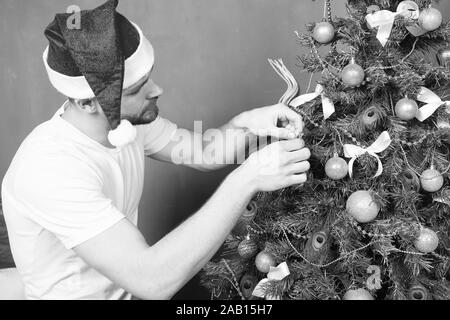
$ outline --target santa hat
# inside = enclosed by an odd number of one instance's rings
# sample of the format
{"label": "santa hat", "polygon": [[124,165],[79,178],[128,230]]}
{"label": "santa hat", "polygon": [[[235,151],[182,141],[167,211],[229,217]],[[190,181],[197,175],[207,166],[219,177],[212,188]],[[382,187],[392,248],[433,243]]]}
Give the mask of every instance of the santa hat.
{"label": "santa hat", "polygon": [[[80,12],[80,28],[75,28],[67,22],[72,14],[64,13],[56,14],[55,19],[49,24],[44,33],[49,43],[43,54],[44,63],[51,84],[61,93],[68,97],[76,99],[88,99],[96,97],[106,116],[111,127],[115,132],[110,131],[108,138],[113,145],[122,145],[134,139],[131,125],[127,120],[120,121],[120,111],[122,88],[128,87],[136,82],[152,69],[154,61],[154,52],[151,44],[145,37],[139,27],[116,11],[118,0],[110,0],[93,10],[84,10]],[[116,132],[120,129],[124,129],[124,132]],[[127,137],[122,136],[128,131]]]}

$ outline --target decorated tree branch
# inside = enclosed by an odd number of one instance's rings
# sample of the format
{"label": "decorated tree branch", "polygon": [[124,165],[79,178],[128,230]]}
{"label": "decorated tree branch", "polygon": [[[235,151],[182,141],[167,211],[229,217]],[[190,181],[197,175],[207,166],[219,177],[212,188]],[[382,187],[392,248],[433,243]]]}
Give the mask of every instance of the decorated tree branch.
{"label": "decorated tree branch", "polygon": [[[306,126],[302,136],[311,151],[311,167],[306,184],[268,193],[258,193],[226,241],[220,257],[208,263],[202,272],[202,284],[211,291],[211,299],[298,299],[421,300],[450,298],[450,71],[450,48],[447,43],[450,36],[450,23],[444,21],[441,13],[431,0],[400,1],[390,0],[348,0],[346,18],[332,18],[330,0],[325,0],[324,20],[309,24],[305,34],[295,33],[298,45],[308,48],[309,54],[297,57],[304,72],[322,75],[317,83],[301,93],[296,81],[281,60],[270,60],[270,64],[286,83],[288,88],[280,100],[302,115]],[[325,55],[319,53],[319,47],[330,48]]]}

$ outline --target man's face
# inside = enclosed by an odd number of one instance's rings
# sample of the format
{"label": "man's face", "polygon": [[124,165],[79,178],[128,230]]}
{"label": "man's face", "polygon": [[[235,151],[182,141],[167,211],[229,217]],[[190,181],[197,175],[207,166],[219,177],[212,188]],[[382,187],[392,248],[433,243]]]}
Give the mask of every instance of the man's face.
{"label": "man's face", "polygon": [[158,97],[162,94],[163,90],[157,85],[153,81],[150,76],[151,71],[134,84],[122,91],[121,118],[130,121],[133,125],[146,124],[151,123],[157,117],[159,110],[158,111],[157,101]]}

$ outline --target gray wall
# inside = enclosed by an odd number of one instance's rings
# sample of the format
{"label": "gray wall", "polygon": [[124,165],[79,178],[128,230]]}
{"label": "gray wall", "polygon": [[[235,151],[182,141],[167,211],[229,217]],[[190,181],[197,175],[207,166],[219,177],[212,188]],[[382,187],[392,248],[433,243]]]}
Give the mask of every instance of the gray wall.
{"label": "gray wall", "polygon": [[[308,79],[295,68],[295,57],[302,52],[296,44],[294,30],[303,31],[305,23],[322,19],[323,1],[304,0],[121,0],[118,10],[130,19],[139,24],[156,49],[156,67],[153,78],[166,90],[160,101],[161,114],[183,127],[192,129],[194,120],[203,120],[203,129],[221,125],[234,115],[249,108],[275,103],[284,91],[285,86],[266,61],[267,57],[282,58],[299,81],[302,89],[306,89]],[[0,0],[0,40],[0,91],[2,113],[0,117],[0,178],[4,175],[12,158],[21,142],[36,125],[48,119],[65,99],[49,85],[40,55],[47,44],[42,32],[56,12],[63,12],[70,4],[77,4],[83,9],[90,9],[102,3],[98,0]],[[144,193],[141,203],[139,226],[149,243],[153,243],[199,208],[226,175],[229,169],[211,173],[201,173],[185,168],[148,160]],[[196,277],[174,297],[186,299],[209,298],[207,292],[198,285]],[[333,1],[334,15],[343,16],[345,12],[344,0]],[[446,17],[450,15],[450,1],[442,1],[441,6]]]}

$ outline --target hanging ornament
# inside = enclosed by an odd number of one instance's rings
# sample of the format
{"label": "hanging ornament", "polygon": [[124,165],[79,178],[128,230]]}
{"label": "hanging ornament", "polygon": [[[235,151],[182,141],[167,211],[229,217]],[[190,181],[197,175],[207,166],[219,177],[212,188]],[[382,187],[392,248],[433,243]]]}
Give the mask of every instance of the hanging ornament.
{"label": "hanging ornament", "polygon": [[368,14],[372,14],[381,10],[379,6],[377,5],[371,5],[367,7],[366,13]]}
{"label": "hanging ornament", "polygon": [[252,293],[255,287],[258,282],[258,278],[254,275],[250,274],[247,273],[242,276],[240,283],[240,288],[243,295],[245,299],[249,299],[252,297]]}
{"label": "hanging ornament", "polygon": [[410,169],[406,169],[401,173],[400,178],[400,180],[406,190],[412,190],[416,191],[416,192],[420,190],[420,180],[416,173],[412,170]]}
{"label": "hanging ornament", "polygon": [[248,233],[247,228],[248,224],[253,220],[255,215],[257,211],[257,206],[256,202],[252,200],[249,203],[244,210],[244,211],[241,216],[238,220],[235,226],[232,231],[233,235],[243,236],[247,234]]}
{"label": "hanging ornament", "polygon": [[270,271],[270,267],[274,267],[276,265],[275,258],[269,253],[265,251],[261,251],[256,257],[255,260],[255,264],[258,270],[263,273],[267,273]]}
{"label": "hanging ornament", "polygon": [[363,68],[359,65],[355,63],[355,60],[356,59],[352,58],[350,64],[349,64],[342,70],[341,74],[341,78],[345,85],[346,85],[353,88],[353,87],[357,87],[361,85],[364,80],[365,76],[365,74]]}
{"label": "hanging ornament", "polygon": [[436,127],[439,129],[444,129],[449,130],[450,128],[450,122],[444,119],[438,119],[436,122]]}
{"label": "hanging ornament", "polygon": [[421,11],[420,14],[418,21],[420,27],[427,31],[431,31],[435,30],[441,26],[443,18],[441,12],[433,7],[429,7]]}
{"label": "hanging ornament", "polygon": [[320,230],[314,233],[313,233],[306,243],[303,253],[305,257],[309,262],[317,264],[324,264],[328,261],[329,255],[329,250],[331,243],[329,236],[329,232],[324,230]]}
{"label": "hanging ornament", "polygon": [[381,120],[381,117],[377,105],[371,105],[361,114],[360,119],[360,120],[365,129],[371,130],[375,128]]}
{"label": "hanging ornament", "polygon": [[414,243],[416,249],[423,253],[428,253],[432,252],[438,247],[439,243],[439,239],[436,233],[432,230],[428,228],[422,228],[419,235]]}
{"label": "hanging ornament", "polygon": [[248,237],[239,243],[237,250],[238,250],[238,254],[244,259],[248,259],[254,256],[257,252],[258,248],[258,244],[253,240]]}
{"label": "hanging ornament", "polygon": [[383,171],[383,167],[380,159],[377,154],[383,151],[389,147],[391,141],[388,131],[383,131],[374,143],[367,148],[363,148],[359,146],[348,144],[344,144],[344,154],[346,158],[351,158],[348,165],[350,178],[352,177],[353,167],[354,161],[360,156],[367,153],[376,158],[378,163],[378,169],[374,177],[378,177]]}
{"label": "hanging ornament", "polygon": [[441,48],[437,51],[436,57],[440,66],[444,66],[442,67],[448,68],[450,63],[450,46],[445,46],[447,47]]}
{"label": "hanging ornament", "polygon": [[266,293],[265,284],[270,281],[280,281],[289,275],[290,275],[290,271],[288,266],[286,262],[282,262],[276,267],[270,265],[266,278],[262,279],[256,286],[252,294],[257,297],[266,298],[266,300],[280,300],[281,297],[274,296]]}
{"label": "hanging ornament", "polygon": [[444,101],[436,94],[432,91],[422,86],[417,98],[418,101],[426,103],[426,105],[422,106],[418,111],[416,115],[417,119],[422,122],[431,116],[439,108],[446,105],[446,111],[448,110],[450,105],[450,101]]}
{"label": "hanging ornament", "polygon": [[[382,10],[367,14],[365,18],[370,29],[378,28],[377,34],[377,38],[380,42],[383,47],[386,45],[391,33],[394,23],[396,16],[402,16],[412,21],[419,19],[419,6],[413,1],[403,1],[399,3],[395,13],[388,10]],[[417,26],[412,25],[407,27],[408,31],[412,33],[416,37],[426,32],[426,31]]]}
{"label": "hanging ornament", "polygon": [[316,24],[313,30],[313,38],[318,42],[322,44],[328,44],[334,39],[335,35],[335,29],[333,25],[329,22],[325,21],[323,21]]}
{"label": "hanging ornament", "polygon": [[359,288],[359,289],[352,290],[348,290],[345,294],[343,298],[343,300],[374,300],[373,296],[370,293],[370,292],[363,288]]}
{"label": "hanging ornament", "polygon": [[397,116],[398,117],[402,120],[406,120],[405,121],[413,119],[416,115],[419,109],[417,103],[413,100],[412,100],[407,97],[406,97],[402,99],[401,99],[396,103],[395,108],[395,112]]}
{"label": "hanging ornament", "polygon": [[435,169],[432,166],[431,168],[426,170],[421,174],[420,179],[422,189],[428,192],[435,192],[441,189],[444,183],[444,179],[440,172]]}
{"label": "hanging ornament", "polygon": [[408,291],[408,295],[410,300],[428,300],[428,291],[423,285],[419,283],[414,283],[416,284],[412,285]]}
{"label": "hanging ornament", "polygon": [[320,96],[322,101],[322,108],[325,120],[329,118],[335,111],[335,108],[333,103],[330,99],[325,96],[323,86],[319,84],[317,84],[315,90],[315,92],[311,93],[307,93],[299,96],[295,98],[290,102],[289,106],[296,108],[310,101],[311,101]]}
{"label": "hanging ornament", "polygon": [[342,158],[339,157],[337,153],[334,153],[334,156],[327,161],[325,166],[325,170],[326,174],[330,179],[337,180],[344,178],[347,175],[348,171],[348,165],[346,161]]}
{"label": "hanging ornament", "polygon": [[360,190],[355,192],[347,199],[346,206],[346,211],[357,221],[361,223],[365,223],[374,220],[377,216],[380,210],[379,206],[374,199],[370,191]]}

